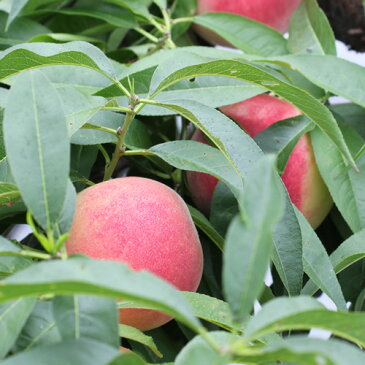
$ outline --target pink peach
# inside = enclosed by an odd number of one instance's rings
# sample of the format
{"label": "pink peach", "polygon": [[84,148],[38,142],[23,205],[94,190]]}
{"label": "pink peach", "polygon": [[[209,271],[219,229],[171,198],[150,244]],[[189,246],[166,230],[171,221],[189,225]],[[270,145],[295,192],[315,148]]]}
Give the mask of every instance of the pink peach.
{"label": "pink peach", "polygon": [[[326,186],[321,177],[314,156],[309,134],[305,134],[299,140],[292,152],[290,156],[283,174],[282,179],[288,191],[291,200],[311,224],[314,228],[318,227],[330,210],[332,205],[332,200]],[[272,124],[281,120],[296,116],[301,113],[295,107],[285,101],[266,94],[262,94],[244,101],[220,108],[222,112],[233,119],[252,137],[264,130]],[[191,191],[194,202],[204,213],[208,214],[213,193],[218,180],[210,175],[194,172],[187,172],[187,181]],[[200,142],[207,143],[202,132],[196,129],[192,139]]]}
{"label": "pink peach", "polygon": [[[134,270],[146,270],[164,279],[177,288],[186,291],[196,291],[202,275],[203,261],[202,250],[197,232],[187,207],[185,203],[177,193],[162,183],[149,179],[137,177],[123,177],[100,183],[86,189],[78,194],[75,214],[69,237],[66,244],[68,254],[80,253],[96,259],[112,260],[126,263]],[[170,317],[157,311],[142,309],[120,309],[120,322],[137,328],[144,331],[158,327],[170,320]],[[124,278],[114,278],[119,281]]]}

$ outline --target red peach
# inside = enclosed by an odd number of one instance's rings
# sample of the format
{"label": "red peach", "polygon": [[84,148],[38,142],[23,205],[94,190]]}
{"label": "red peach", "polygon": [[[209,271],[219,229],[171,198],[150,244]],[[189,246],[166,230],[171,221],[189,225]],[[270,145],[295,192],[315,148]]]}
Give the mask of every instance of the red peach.
{"label": "red peach", "polygon": [[[332,200],[326,186],[321,177],[314,156],[309,134],[306,134],[299,139],[289,158],[285,169],[282,178],[292,201],[314,228],[317,228],[326,216],[331,208],[332,204]],[[222,112],[233,119],[252,137],[268,127],[272,124],[281,120],[296,116],[301,113],[295,107],[285,101],[266,94],[262,94],[244,101],[220,108]],[[209,213],[212,196],[217,183],[217,179],[207,174],[192,172],[187,172],[187,181],[191,191],[194,202],[205,214]],[[202,132],[196,129],[192,139],[203,143],[207,143]]]}
{"label": "red peach", "polygon": [[[175,191],[163,184],[153,180],[139,177],[123,177],[100,183],[86,189],[78,194],[75,214],[69,237],[66,244],[68,254],[80,253],[96,259],[112,260],[126,263],[134,270],[146,270],[164,279],[180,290],[189,291],[196,291],[202,275],[203,261],[202,250],[197,232],[185,202]],[[137,328],[144,331],[155,328],[169,321],[170,317],[157,311],[144,309],[120,309],[120,322]]]}

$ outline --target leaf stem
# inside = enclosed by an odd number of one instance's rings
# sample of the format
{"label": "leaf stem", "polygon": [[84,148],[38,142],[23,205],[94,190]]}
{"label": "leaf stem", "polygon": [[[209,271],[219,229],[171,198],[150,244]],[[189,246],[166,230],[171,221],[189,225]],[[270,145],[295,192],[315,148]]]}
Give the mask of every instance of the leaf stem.
{"label": "leaf stem", "polygon": [[159,43],[159,39],[146,31],[142,28],[138,27],[135,27],[134,30],[153,42],[154,43]]}
{"label": "leaf stem", "polygon": [[117,134],[118,134],[118,138],[112,158],[110,162],[107,166],[105,172],[103,181],[109,180],[111,178],[117,164],[120,158],[124,153],[125,151],[123,147],[124,139],[129,127],[133,121],[136,114],[135,112],[130,112],[132,113],[127,113],[122,127],[118,129]]}
{"label": "leaf stem", "polygon": [[125,151],[124,154],[126,156],[155,156],[155,154],[154,153],[149,151],[150,150],[127,150],[129,151]]}
{"label": "leaf stem", "polygon": [[195,17],[180,17],[182,18],[177,18],[172,20],[172,25],[173,25],[186,22],[193,22],[194,18]]}
{"label": "leaf stem", "polygon": [[119,106],[117,107],[103,107],[102,110],[118,111],[119,112],[128,113],[133,112],[133,110],[129,108],[125,107],[121,107]]}
{"label": "leaf stem", "polygon": [[117,136],[117,131],[113,129],[105,127],[93,125],[91,124],[87,123],[82,126],[83,129],[92,129],[108,133]]}

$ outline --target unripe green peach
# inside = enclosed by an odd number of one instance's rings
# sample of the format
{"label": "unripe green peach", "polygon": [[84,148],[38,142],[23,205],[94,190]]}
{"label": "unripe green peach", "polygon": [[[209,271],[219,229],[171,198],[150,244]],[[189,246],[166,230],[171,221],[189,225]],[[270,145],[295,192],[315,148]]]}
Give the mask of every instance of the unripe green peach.
{"label": "unripe green peach", "polygon": [[[134,270],[146,270],[164,279],[177,288],[186,291],[196,291],[202,275],[203,261],[202,250],[197,232],[187,207],[185,203],[177,193],[162,183],[149,179],[137,177],[123,177],[100,183],[86,189],[78,194],[75,214],[69,237],[65,245],[69,254],[80,253],[96,259],[112,260],[126,263]],[[170,317],[155,310],[134,309],[120,309],[120,322],[144,330],[153,329],[169,321]],[[124,278],[115,278],[116,281]]]}

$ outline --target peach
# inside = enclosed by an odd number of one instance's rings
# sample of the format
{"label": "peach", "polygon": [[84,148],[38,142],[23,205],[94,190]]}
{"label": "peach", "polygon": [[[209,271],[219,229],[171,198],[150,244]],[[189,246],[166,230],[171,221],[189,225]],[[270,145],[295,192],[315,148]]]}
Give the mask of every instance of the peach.
{"label": "peach", "polygon": [[[317,228],[326,216],[331,208],[332,204],[332,200],[327,188],[322,179],[315,161],[314,155],[309,135],[305,134],[299,140],[292,152],[289,158],[285,169],[282,178],[292,201],[314,228]],[[272,124],[281,120],[296,116],[301,113],[296,108],[287,102],[278,98],[266,94],[262,94],[238,103],[220,108],[222,112],[233,119],[252,137],[268,127]],[[192,193],[192,197],[195,203],[205,214],[209,214],[211,200],[215,187],[217,183],[217,179],[209,175],[195,172],[187,172],[187,181]],[[203,143],[207,143],[202,132],[197,129],[193,135],[192,139]]]}
{"label": "peach", "polygon": [[[202,275],[203,261],[202,250],[197,231],[185,203],[177,193],[162,183],[149,179],[137,177],[123,177],[100,183],[86,189],[78,194],[75,214],[69,237],[66,243],[66,247],[68,254],[80,253],[96,259],[112,260],[126,263],[134,270],[146,270],[164,279],[181,291],[196,291]],[[169,321],[170,317],[155,310],[134,309],[120,309],[119,315],[121,323],[133,326],[143,331],[155,328]],[[119,281],[124,278],[114,278]]]}

